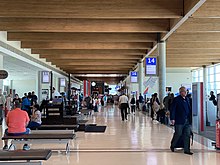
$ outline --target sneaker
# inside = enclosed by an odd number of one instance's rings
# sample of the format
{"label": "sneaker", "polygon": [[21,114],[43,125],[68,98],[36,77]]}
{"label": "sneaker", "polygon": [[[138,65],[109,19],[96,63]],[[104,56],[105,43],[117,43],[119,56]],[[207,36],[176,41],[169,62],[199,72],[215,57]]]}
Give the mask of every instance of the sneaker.
{"label": "sneaker", "polygon": [[30,146],[26,144],[23,146],[23,150],[27,151],[30,150]]}
{"label": "sneaker", "polygon": [[3,150],[8,150],[8,145],[5,145],[3,148]]}

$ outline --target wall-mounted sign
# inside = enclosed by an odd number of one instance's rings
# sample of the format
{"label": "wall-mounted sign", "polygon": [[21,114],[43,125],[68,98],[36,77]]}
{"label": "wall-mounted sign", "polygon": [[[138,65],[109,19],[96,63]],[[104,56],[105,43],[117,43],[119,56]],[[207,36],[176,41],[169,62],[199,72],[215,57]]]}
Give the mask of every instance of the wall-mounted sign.
{"label": "wall-mounted sign", "polygon": [[66,87],[66,80],[67,79],[63,78],[58,79],[60,80],[60,87]]}
{"label": "wall-mounted sign", "polygon": [[0,79],[6,79],[8,76],[8,72],[4,70],[0,70]]}
{"label": "wall-mounted sign", "polygon": [[149,76],[149,75],[152,76],[157,76],[157,58],[155,57],[147,57],[146,60],[146,66],[145,71],[146,69],[146,75]]}
{"label": "wall-mounted sign", "polygon": [[50,72],[48,71],[43,71],[41,72],[42,76],[42,81],[40,82],[45,83],[50,83]]}
{"label": "wall-mounted sign", "polygon": [[138,72],[132,71],[131,73],[130,71],[131,83],[137,83],[138,81]]}

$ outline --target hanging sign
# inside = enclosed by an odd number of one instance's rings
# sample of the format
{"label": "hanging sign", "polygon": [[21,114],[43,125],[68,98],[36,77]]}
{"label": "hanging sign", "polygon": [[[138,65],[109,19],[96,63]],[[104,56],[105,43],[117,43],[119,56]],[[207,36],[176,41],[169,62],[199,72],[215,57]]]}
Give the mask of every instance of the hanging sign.
{"label": "hanging sign", "polygon": [[146,65],[145,70],[146,76],[157,76],[157,58],[155,57],[147,57],[146,60]]}
{"label": "hanging sign", "polygon": [[130,71],[131,83],[137,83],[138,81],[138,73],[134,71],[132,71],[131,73]]}

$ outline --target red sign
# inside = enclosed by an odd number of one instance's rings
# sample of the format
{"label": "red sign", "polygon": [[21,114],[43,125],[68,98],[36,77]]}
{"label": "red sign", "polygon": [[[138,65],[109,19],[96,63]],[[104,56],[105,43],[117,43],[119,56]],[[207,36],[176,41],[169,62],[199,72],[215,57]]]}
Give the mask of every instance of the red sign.
{"label": "red sign", "polygon": [[220,149],[220,120],[217,120],[216,123],[216,148],[219,149]]}

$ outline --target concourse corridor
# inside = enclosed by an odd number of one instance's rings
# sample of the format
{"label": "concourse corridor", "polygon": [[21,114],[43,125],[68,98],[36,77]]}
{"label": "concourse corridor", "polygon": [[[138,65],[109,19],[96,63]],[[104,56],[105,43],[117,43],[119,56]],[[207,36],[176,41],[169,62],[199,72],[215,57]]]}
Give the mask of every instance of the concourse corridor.
{"label": "concourse corridor", "polygon": [[[92,133],[76,132],[77,136],[71,147],[71,152],[69,155],[54,153],[49,161],[43,163],[47,165],[75,164],[80,165],[131,165],[217,165],[220,161],[220,154],[215,152],[214,148],[209,148],[195,141],[192,147],[194,154],[193,156],[184,155],[182,150],[173,153],[169,150],[170,140],[172,137],[173,130],[167,126],[152,122],[150,118],[140,112],[136,112],[136,115],[129,115],[128,120],[123,122],[121,121],[119,109],[115,106],[108,106],[103,109],[99,109],[99,112],[88,117],[89,123],[96,123],[99,125],[107,125],[107,128],[104,134],[100,133]],[[209,140],[196,136],[195,139],[202,139],[205,143],[210,144]],[[43,147],[42,144],[38,146],[32,146],[32,148]]]}

